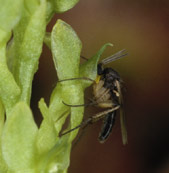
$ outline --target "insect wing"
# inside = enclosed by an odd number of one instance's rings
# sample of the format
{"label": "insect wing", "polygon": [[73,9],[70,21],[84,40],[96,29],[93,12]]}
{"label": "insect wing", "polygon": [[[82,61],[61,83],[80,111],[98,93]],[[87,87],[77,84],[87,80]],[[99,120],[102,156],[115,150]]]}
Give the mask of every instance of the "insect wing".
{"label": "insect wing", "polygon": [[101,61],[101,64],[105,65],[110,63],[111,62],[112,62],[126,56],[127,54],[126,52],[125,54],[125,49],[122,50],[106,58]]}
{"label": "insect wing", "polygon": [[121,129],[122,137],[122,141],[124,145],[127,144],[127,135],[126,124],[125,115],[123,109],[123,101],[121,89],[120,82],[116,80],[116,84],[118,93],[119,93],[119,98],[118,96],[119,103],[121,107],[120,108],[120,117]]}

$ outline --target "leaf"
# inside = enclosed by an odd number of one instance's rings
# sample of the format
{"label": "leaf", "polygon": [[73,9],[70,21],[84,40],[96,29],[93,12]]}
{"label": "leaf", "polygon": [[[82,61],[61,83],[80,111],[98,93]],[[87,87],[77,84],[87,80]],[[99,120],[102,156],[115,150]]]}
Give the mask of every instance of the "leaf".
{"label": "leaf", "polygon": [[39,107],[44,118],[42,122],[38,132],[37,139],[36,143],[39,154],[43,155],[42,154],[48,151],[55,145],[58,135],[55,129],[55,123],[50,115],[49,109],[44,101],[44,99],[41,99],[39,102]]}
{"label": "leaf", "polygon": [[[78,37],[74,31],[69,25],[59,19],[52,30],[51,39],[51,46],[53,57],[59,80],[68,79],[79,77],[79,66],[80,60],[81,42]],[[70,80],[66,81],[58,82],[56,87],[53,92],[50,100],[49,109],[52,115],[53,119],[56,120],[55,124],[55,128],[58,134],[65,120],[65,119],[69,113],[71,114],[70,119],[70,123],[69,128],[73,128],[81,123],[83,116],[84,107],[80,107],[76,108],[74,107],[66,106],[63,102],[74,105],[80,104],[84,104],[84,98],[82,85],[80,80]],[[72,141],[75,137],[78,131],[78,130],[73,132],[58,139],[56,144],[50,152],[45,158],[46,160],[41,163],[45,168],[46,172],[49,172],[49,170],[54,170],[54,168],[57,168],[58,172],[65,172],[69,165],[70,160],[69,159],[71,145]]]}
{"label": "leaf", "polygon": [[[2,103],[0,99],[0,136],[1,136],[3,129],[4,124],[5,116],[4,108]],[[0,140],[1,140],[1,139],[0,138]]]}
{"label": "leaf", "polygon": [[51,114],[53,121],[55,121],[55,127],[58,134],[61,129],[65,119],[64,117],[66,117],[70,112],[70,108],[64,105],[62,101],[63,101],[62,94],[62,88],[61,84],[57,84],[57,85],[53,91],[50,99],[49,110]]}
{"label": "leaf", "polygon": [[67,11],[75,6],[76,4],[79,0],[55,0],[51,1],[53,2],[55,8],[55,12],[57,13],[61,13]]}
{"label": "leaf", "polygon": [[[54,27],[52,31],[51,38],[51,46],[54,60],[59,80],[68,79],[79,77],[79,69],[81,45],[81,42],[76,34],[73,29],[69,25],[64,22],[60,20],[58,20]],[[67,81],[64,81],[59,83],[56,88],[52,97],[50,104],[50,109],[53,114],[55,113],[51,108],[53,107],[54,108],[53,104],[60,102],[60,106],[64,104],[62,102],[73,105],[83,104],[84,103],[83,94],[83,89],[81,85],[81,81],[77,80],[71,80]],[[71,112],[71,127],[75,127],[77,124],[78,126],[81,121],[83,116],[83,112],[84,108],[83,107],[75,108],[71,108],[67,106],[66,106]],[[76,131],[75,133],[71,133],[70,136],[71,141],[75,136]],[[59,114],[58,113],[58,111],[54,111],[57,116],[61,116],[65,112],[61,112],[62,114]],[[57,122],[56,125],[57,127]]]}
{"label": "leaf", "polygon": [[[63,93],[62,97],[64,102],[71,105],[79,105],[84,104],[84,93],[81,83],[81,81],[77,80],[77,82],[73,85],[66,85],[66,84],[62,86],[62,93]],[[83,118],[84,108],[83,106],[79,107],[70,107],[71,116],[70,119],[70,126],[69,128],[71,129],[79,125],[81,122]],[[78,130],[74,130],[76,131],[73,131],[69,134],[70,138],[70,142],[74,139],[77,134]],[[67,107],[69,107],[68,105]]]}
{"label": "leaf", "polygon": [[69,144],[67,143],[68,139],[67,136],[65,136],[59,140],[56,144],[45,156],[40,158],[40,161],[38,165],[38,172],[44,173],[49,172],[56,172],[60,173],[64,172],[64,170],[68,168],[70,161],[70,152],[71,146],[70,142]]}
{"label": "leaf", "polygon": [[[74,108],[74,107],[65,106],[63,103],[63,101],[68,104],[75,105],[84,104],[84,98],[83,89],[81,85],[81,82],[77,81],[75,82],[77,83],[72,84],[65,82],[64,83],[66,84],[58,84],[53,93],[52,94],[52,95],[49,108],[50,112],[52,112],[52,118],[53,116],[56,121],[55,127],[58,134],[59,133],[61,129],[67,115],[71,113],[70,124],[72,125],[68,128],[73,128],[80,124],[82,120],[83,117],[84,107],[78,107]],[[69,140],[73,140],[76,135],[78,131],[78,130],[75,131],[69,134],[71,136]]]}
{"label": "leaf", "polygon": [[[59,19],[53,28],[51,36],[51,45],[53,57],[58,76],[59,80],[68,79],[74,78],[79,76],[79,69],[81,45],[81,42],[76,34],[73,29],[69,25],[64,22],[60,20]],[[67,110],[69,110],[70,111],[70,107],[66,106],[62,103],[64,101],[65,103],[72,104],[83,104],[84,100],[83,99],[83,90],[81,86],[81,82],[78,80],[70,80],[68,81],[60,82],[57,86],[52,95],[49,108],[53,115],[56,114],[57,118],[67,114]],[[73,116],[77,117],[76,121],[71,120],[72,126],[74,126],[82,120],[83,112],[82,114],[84,108],[80,108],[76,108],[77,112],[76,111],[77,116],[73,115]],[[56,127],[59,131],[60,127],[61,122],[56,122]],[[72,111],[75,109],[71,109],[71,112],[71,113],[75,114]],[[57,108],[53,105],[55,105],[57,104]],[[72,119],[72,115],[71,115],[71,119]],[[64,122],[63,120],[62,123]]]}
{"label": "leaf", "polygon": [[10,66],[11,68],[12,73],[13,73],[16,80],[21,89],[21,95],[20,100],[23,101],[27,102],[29,104],[30,101],[31,89],[33,77],[36,71],[37,71],[39,58],[42,51],[43,39],[45,33],[46,21],[46,1],[42,0],[40,4],[32,14],[30,14],[24,11],[25,12],[22,17],[22,18],[17,26],[14,30],[14,37],[13,42],[11,48],[13,50],[9,50],[8,55],[9,61],[11,60],[12,61]]}
{"label": "leaf", "polygon": [[54,6],[52,2],[48,1],[46,2],[47,4],[46,17],[46,23],[48,24],[52,18],[55,13]]}
{"label": "leaf", "polygon": [[4,125],[5,113],[4,115],[4,110],[1,100],[0,102],[0,172],[4,172],[7,171],[7,166],[3,158],[2,154],[1,141],[2,133]]}
{"label": "leaf", "polygon": [[18,99],[20,94],[20,89],[16,83],[12,74],[9,70],[7,65],[6,58],[6,43],[9,39],[11,35],[10,32],[6,32],[0,29],[0,40],[2,41],[0,44],[0,75],[1,73],[0,80],[0,97],[4,105],[5,109],[7,113],[8,116],[8,114],[13,106],[14,106]]}
{"label": "leaf", "polygon": [[1,24],[0,28],[4,30],[4,31],[8,31],[8,32],[12,30],[17,23],[19,22],[22,12],[23,4],[23,0],[15,0],[15,2],[12,0],[0,0],[0,24]]}
{"label": "leaf", "polygon": [[[25,13],[29,13],[31,15],[36,11],[38,7],[40,2],[39,2],[39,0],[28,0],[24,0],[24,6],[26,11],[23,12]],[[40,1],[42,2],[42,0],[40,0]]]}
{"label": "leaf", "polygon": [[24,172],[24,170],[29,170],[33,168],[35,163],[36,156],[35,145],[35,141],[38,129],[35,123],[30,109],[25,103],[21,102],[19,102],[13,109],[10,114],[11,114],[7,119],[4,128],[2,138],[2,151],[3,157],[5,161],[8,166],[9,170],[14,171],[20,171]]}
{"label": "leaf", "polygon": [[80,54],[81,48],[82,47],[81,42],[76,34],[72,28],[62,20],[58,20],[53,28],[51,36],[51,46],[53,57],[59,80],[68,79],[75,77],[78,77],[79,73]]}

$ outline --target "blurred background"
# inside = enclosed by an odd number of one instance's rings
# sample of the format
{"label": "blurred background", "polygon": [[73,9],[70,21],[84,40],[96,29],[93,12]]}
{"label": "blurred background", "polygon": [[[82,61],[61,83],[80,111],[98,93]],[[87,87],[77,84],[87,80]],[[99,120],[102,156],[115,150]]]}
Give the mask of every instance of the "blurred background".
{"label": "blurred background", "polygon": [[[70,24],[78,34],[83,44],[82,55],[89,58],[95,54],[100,48],[104,44],[108,42],[113,43],[114,47],[107,48],[102,57],[102,59],[120,50],[125,48],[129,54],[126,57],[109,65],[121,74],[126,90],[124,91],[125,111],[127,121],[128,141],[128,145],[122,146],[119,118],[118,116],[116,124],[110,137],[104,144],[100,144],[97,139],[101,126],[102,122],[99,122],[87,128],[86,132],[72,152],[69,173],[104,173],[110,172],[115,173],[169,173],[169,1],[167,0],[87,0],[81,0],[74,8],[63,14],[57,14],[50,23],[47,29],[50,32],[58,17]],[[45,98],[46,102],[49,102],[50,94],[56,85],[57,77],[52,60],[51,53],[45,45],[44,50],[40,60],[39,69],[35,77],[33,85],[33,94],[32,107],[37,120],[41,118],[38,108],[38,102],[41,97]],[[85,116],[88,117],[99,111],[95,108],[86,108]],[[91,88],[88,88],[86,95],[91,92]]]}

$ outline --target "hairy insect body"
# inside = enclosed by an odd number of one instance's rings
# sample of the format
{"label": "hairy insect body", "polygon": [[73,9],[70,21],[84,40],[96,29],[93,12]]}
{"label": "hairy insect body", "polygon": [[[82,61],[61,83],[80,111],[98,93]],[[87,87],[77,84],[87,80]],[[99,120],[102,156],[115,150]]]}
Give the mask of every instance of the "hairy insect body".
{"label": "hairy insect body", "polygon": [[[120,77],[118,73],[114,70],[111,68],[105,68],[102,72],[100,71],[95,84],[93,84],[93,90],[94,100],[98,105],[99,107],[104,108],[111,108],[119,104],[118,101],[119,94],[117,90],[116,83],[117,80],[120,84]],[[99,78],[100,80],[97,79]]]}
{"label": "hairy insect body", "polygon": [[94,100],[97,104],[98,107],[105,108],[111,108],[113,107],[113,103],[111,99],[110,89],[103,87],[104,83],[104,82],[105,81],[101,80],[97,83],[93,84],[93,90]]}
{"label": "hairy insect body", "polygon": [[103,123],[102,128],[99,135],[99,141],[102,143],[107,139],[111,132],[115,122],[116,113],[117,111],[121,106],[119,102],[119,98],[120,94],[117,87],[117,83],[118,83],[120,88],[120,77],[118,73],[114,70],[111,68],[102,68],[101,64],[99,64],[98,67],[99,70],[98,75],[96,79],[96,83],[94,84],[93,85],[93,90],[94,100],[97,104],[97,106],[103,108],[104,108],[108,110],[102,112],[97,115],[93,116],[93,120],[92,122],[100,120],[98,119],[103,119]]}

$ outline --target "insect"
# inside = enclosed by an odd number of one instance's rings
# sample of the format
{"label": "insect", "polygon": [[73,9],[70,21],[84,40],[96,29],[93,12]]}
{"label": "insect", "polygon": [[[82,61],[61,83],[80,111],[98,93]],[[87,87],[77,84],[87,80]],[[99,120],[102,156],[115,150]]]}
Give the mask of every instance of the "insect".
{"label": "insect", "polygon": [[[79,125],[61,134],[64,135],[76,129],[82,127],[84,128],[90,124],[92,124],[96,122],[101,119],[103,119],[103,123],[99,136],[99,142],[102,143],[106,141],[112,131],[113,125],[114,127],[116,116],[118,110],[120,114],[121,129],[122,137],[122,141],[124,145],[127,143],[127,133],[126,129],[125,118],[123,110],[123,101],[121,89],[122,84],[121,86],[122,81],[119,74],[114,70],[110,67],[104,68],[104,64],[105,65],[122,57],[126,55],[127,54],[123,54],[124,50],[122,50],[111,56],[103,60],[98,64],[97,71],[97,77],[93,85],[93,97],[91,105],[97,105],[98,107],[107,109],[90,117],[86,120],[85,120]],[[65,103],[68,106],[75,106],[73,107],[81,106],[85,106],[83,105],[69,105]]]}

